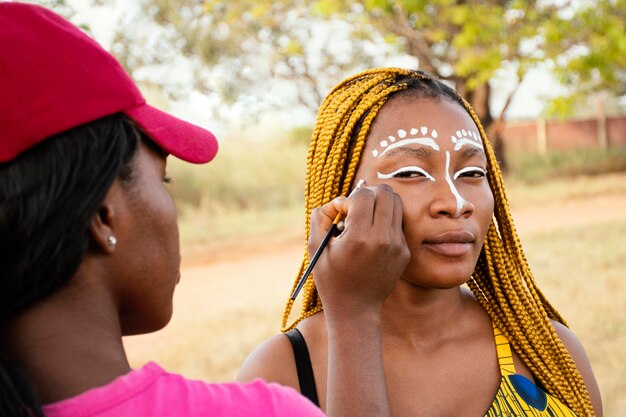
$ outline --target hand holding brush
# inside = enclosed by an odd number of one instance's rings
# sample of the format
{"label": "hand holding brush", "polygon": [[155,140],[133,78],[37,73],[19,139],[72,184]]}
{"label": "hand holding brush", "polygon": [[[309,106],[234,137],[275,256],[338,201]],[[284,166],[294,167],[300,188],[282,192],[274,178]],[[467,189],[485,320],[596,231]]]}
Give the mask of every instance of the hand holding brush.
{"label": "hand holding brush", "polygon": [[[343,219],[345,213],[339,212],[334,219],[334,220],[320,245],[314,254],[308,266],[291,295],[291,299],[294,301],[298,294],[301,290],[308,277],[312,271],[319,257],[331,238],[338,229],[338,225]],[[348,198],[366,182],[361,179],[349,195]]]}

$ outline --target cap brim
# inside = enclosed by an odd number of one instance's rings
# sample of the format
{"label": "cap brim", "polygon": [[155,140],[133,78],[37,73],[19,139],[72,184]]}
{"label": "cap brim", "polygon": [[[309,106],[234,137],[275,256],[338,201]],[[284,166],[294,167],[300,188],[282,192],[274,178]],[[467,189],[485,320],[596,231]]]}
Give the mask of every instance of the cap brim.
{"label": "cap brim", "polygon": [[218,149],[218,143],[216,138],[210,131],[175,117],[146,104],[123,111],[136,122],[162,149],[178,158],[191,163],[200,164],[210,162],[215,156]]}

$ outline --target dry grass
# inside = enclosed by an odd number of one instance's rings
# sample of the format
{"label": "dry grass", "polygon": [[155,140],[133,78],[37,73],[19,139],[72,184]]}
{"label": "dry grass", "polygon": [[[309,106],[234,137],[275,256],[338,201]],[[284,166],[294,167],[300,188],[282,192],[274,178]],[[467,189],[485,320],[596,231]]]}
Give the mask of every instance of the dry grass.
{"label": "dry grass", "polygon": [[[626,360],[623,355],[626,344],[626,282],[624,278],[626,219],[626,173],[607,176],[556,181],[530,187],[512,183],[509,191],[514,216],[537,280],[548,297],[565,317],[586,348],[602,392],[606,417],[626,416]],[[272,233],[261,246],[257,241],[246,242],[247,238],[239,241],[241,251],[212,250],[217,258],[184,264],[181,282],[175,296],[175,316],[167,328],[154,334],[127,338],[125,342],[132,365],[139,365],[154,359],[167,369],[192,377],[215,381],[231,381],[245,357],[260,342],[278,331],[281,313],[304,249],[297,234],[302,222],[295,216],[293,224],[284,225],[287,233]]]}
{"label": "dry grass", "polygon": [[626,361],[624,357],[624,347],[626,343],[626,282],[624,278],[624,267],[626,263],[626,219],[607,223],[597,223],[590,226],[582,226],[536,235],[527,240],[529,262],[533,265],[537,281],[549,299],[563,315],[586,348],[602,393],[606,417],[626,415],[626,381],[623,377],[626,373]]}

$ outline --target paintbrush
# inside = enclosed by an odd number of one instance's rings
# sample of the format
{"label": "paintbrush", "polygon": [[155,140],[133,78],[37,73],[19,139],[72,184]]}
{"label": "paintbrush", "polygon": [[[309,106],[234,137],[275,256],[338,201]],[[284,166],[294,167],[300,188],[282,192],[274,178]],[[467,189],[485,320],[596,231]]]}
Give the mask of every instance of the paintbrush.
{"label": "paintbrush", "polygon": [[[334,219],[330,227],[317,250],[314,254],[306,270],[300,279],[291,296],[291,300],[295,300],[298,294],[301,290],[308,277],[312,271],[319,257],[326,246],[337,229],[340,222],[343,218],[344,214],[340,211]],[[350,193],[348,197],[352,196],[354,192],[360,188],[365,182],[362,178]]]}

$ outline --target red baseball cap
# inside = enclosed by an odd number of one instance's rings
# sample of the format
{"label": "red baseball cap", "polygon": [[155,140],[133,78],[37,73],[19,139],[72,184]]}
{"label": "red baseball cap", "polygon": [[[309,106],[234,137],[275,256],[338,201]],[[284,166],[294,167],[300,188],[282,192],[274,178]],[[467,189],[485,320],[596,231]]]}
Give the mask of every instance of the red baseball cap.
{"label": "red baseball cap", "polygon": [[218,146],[215,136],[209,131],[168,114],[148,105],[138,88],[114,57],[80,29],[50,10],[33,4],[0,1],[0,163],[9,161],[50,136],[109,115],[121,112],[130,117],[165,151],[183,160],[194,163],[206,163],[215,157]]}

